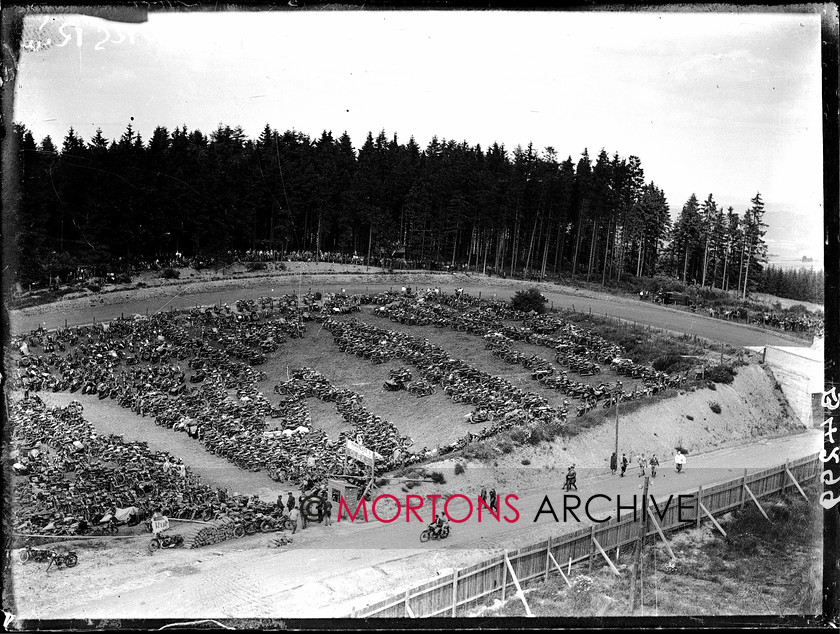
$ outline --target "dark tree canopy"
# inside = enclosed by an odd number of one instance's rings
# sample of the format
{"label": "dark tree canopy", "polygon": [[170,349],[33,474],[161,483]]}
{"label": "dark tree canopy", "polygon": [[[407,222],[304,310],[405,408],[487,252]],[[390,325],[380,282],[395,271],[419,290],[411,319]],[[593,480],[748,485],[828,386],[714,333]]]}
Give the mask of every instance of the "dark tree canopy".
{"label": "dark tree canopy", "polygon": [[692,195],[672,228],[666,193],[646,179],[640,158],[598,151],[593,162],[588,150],[564,159],[554,147],[517,146],[511,151],[496,142],[487,147],[434,137],[423,150],[413,139],[370,133],[356,150],[348,134],[324,130],[316,139],[295,130],[277,131],[267,123],[256,139],[248,139],[241,128],[220,125],[208,135],[182,126],[171,130],[158,126],[146,140],[129,125],[119,139],[106,139],[100,129],[86,142],[71,128],[58,148],[48,136],[39,145],[25,126],[15,126],[20,152],[20,198],[16,215],[6,218],[16,240],[16,278],[24,284],[63,280],[73,267],[102,265],[121,272],[175,252],[187,257],[219,256],[244,251],[297,252],[354,254],[368,262],[397,257],[421,266],[465,266],[479,271],[542,277],[560,274],[604,283],[663,274],[742,292],[761,288],[766,253],[761,195],[741,217],[717,204],[711,195],[702,204]]}

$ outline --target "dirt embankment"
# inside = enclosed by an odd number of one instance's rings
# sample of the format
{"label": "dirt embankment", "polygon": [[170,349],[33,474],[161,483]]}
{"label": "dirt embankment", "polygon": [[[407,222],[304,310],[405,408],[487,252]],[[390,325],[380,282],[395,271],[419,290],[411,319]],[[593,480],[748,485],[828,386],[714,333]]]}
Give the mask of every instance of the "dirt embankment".
{"label": "dirt embankment", "polygon": [[[770,371],[758,363],[737,368],[738,373],[731,385],[715,384],[715,389],[704,388],[681,393],[624,415],[619,408],[619,458],[625,452],[630,462],[628,472],[637,473],[635,457],[639,454],[658,456],[662,468],[672,468],[675,448],[681,446],[689,452],[689,464],[693,456],[721,448],[738,446],[764,439],[797,433],[806,429],[790,408]],[[615,425],[611,410],[605,423],[565,440],[560,438],[536,446],[522,445],[509,454],[500,454],[490,462],[499,471],[508,474],[514,481],[507,482],[510,487],[538,487],[540,478],[555,479],[572,463],[579,469],[595,469],[608,474],[609,458],[615,447]],[[466,488],[479,488],[486,477],[482,469],[467,469],[464,475]],[[456,458],[426,466],[431,471],[437,468],[453,468]],[[710,408],[716,402],[720,408],[719,415]],[[477,478],[476,482],[466,482],[472,478]]]}
{"label": "dirt embankment", "polygon": [[[673,458],[675,448],[681,446],[688,450],[689,456],[725,446],[745,443],[755,439],[781,435],[805,429],[788,405],[771,374],[762,365],[752,364],[738,368],[738,374],[731,385],[715,384],[715,390],[705,388],[664,399],[656,404],[625,415],[619,410],[619,451],[631,456],[656,453],[662,463]],[[574,464],[583,467],[602,467],[607,465],[615,444],[615,428],[608,417],[608,424],[588,430],[567,441],[558,439],[549,444],[522,452],[515,460],[527,458],[536,466],[561,463]],[[713,402],[721,406],[719,415],[710,409]]]}

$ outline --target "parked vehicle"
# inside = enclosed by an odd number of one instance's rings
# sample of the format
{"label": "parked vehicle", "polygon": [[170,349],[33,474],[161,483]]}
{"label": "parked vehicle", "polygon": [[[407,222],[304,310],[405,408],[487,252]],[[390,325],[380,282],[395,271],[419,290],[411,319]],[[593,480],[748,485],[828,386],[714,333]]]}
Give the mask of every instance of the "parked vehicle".
{"label": "parked vehicle", "polygon": [[55,550],[49,550],[49,562],[46,570],[48,571],[54,563],[58,569],[65,565],[68,568],[74,567],[78,562],[77,554],[73,551],[62,552]]}
{"label": "parked vehicle", "polygon": [[177,534],[166,534],[162,533],[156,535],[149,543],[148,548],[151,553],[162,548],[174,548],[182,546],[184,542],[183,537]]}

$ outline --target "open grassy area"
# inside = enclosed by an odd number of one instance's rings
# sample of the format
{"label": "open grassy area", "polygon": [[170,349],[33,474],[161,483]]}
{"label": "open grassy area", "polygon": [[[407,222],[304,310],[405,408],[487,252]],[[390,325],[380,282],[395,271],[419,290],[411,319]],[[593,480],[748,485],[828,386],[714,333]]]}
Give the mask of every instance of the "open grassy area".
{"label": "open grassy area", "polygon": [[[786,496],[761,500],[770,521],[762,516],[754,504],[718,519],[727,533],[726,539],[706,522],[701,528],[668,534],[668,538],[677,558],[676,566],[669,566],[670,557],[659,538],[647,541],[642,564],[641,605],[637,602],[635,615],[655,616],[684,615],[742,615],[817,614],[821,612],[822,564],[822,509],[815,501],[819,493],[815,485],[804,488],[810,499],[807,503],[796,490],[790,490]],[[585,565],[572,570],[571,589],[558,575],[525,591],[532,613],[538,616],[616,616],[629,614],[629,567],[633,550],[628,548],[617,563],[622,575],[618,578],[600,559],[593,574],[587,574]],[[482,611],[481,616],[523,616],[525,612],[522,602],[515,598]]]}

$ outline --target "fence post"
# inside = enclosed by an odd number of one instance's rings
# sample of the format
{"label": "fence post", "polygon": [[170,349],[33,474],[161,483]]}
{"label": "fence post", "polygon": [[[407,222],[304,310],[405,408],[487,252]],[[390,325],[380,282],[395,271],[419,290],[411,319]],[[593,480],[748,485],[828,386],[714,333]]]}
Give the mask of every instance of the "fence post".
{"label": "fence post", "polygon": [[458,573],[457,569],[453,572],[452,593],[452,602],[451,615],[453,618],[456,614],[457,598],[457,589]]}
{"label": "fence post", "polygon": [[507,566],[504,558],[501,563],[502,568],[503,572],[502,587],[502,602],[504,602],[506,598],[507,573]]}
{"label": "fence post", "polygon": [[697,496],[696,513],[696,527],[699,528],[701,524],[701,510],[700,506],[702,497],[702,490],[703,488],[701,484],[698,488]]}
{"label": "fence post", "polygon": [[747,487],[747,473],[748,469],[744,467],[744,473],[742,481],[741,498],[741,508],[743,508],[745,504],[747,493],[746,489]]}
{"label": "fence post", "polygon": [[786,459],[784,470],[782,473],[782,484],[781,493],[783,497],[786,495],[787,483],[787,472],[789,468],[789,458]]}
{"label": "fence post", "polygon": [[552,542],[552,537],[550,536],[546,542],[546,549],[545,568],[545,572],[544,579],[547,580],[549,575],[550,559],[551,548]]}
{"label": "fence post", "polygon": [[594,565],[595,549],[595,539],[594,541],[595,533],[595,525],[593,524],[590,528],[590,552],[589,556],[588,569],[589,573],[592,573]]}

